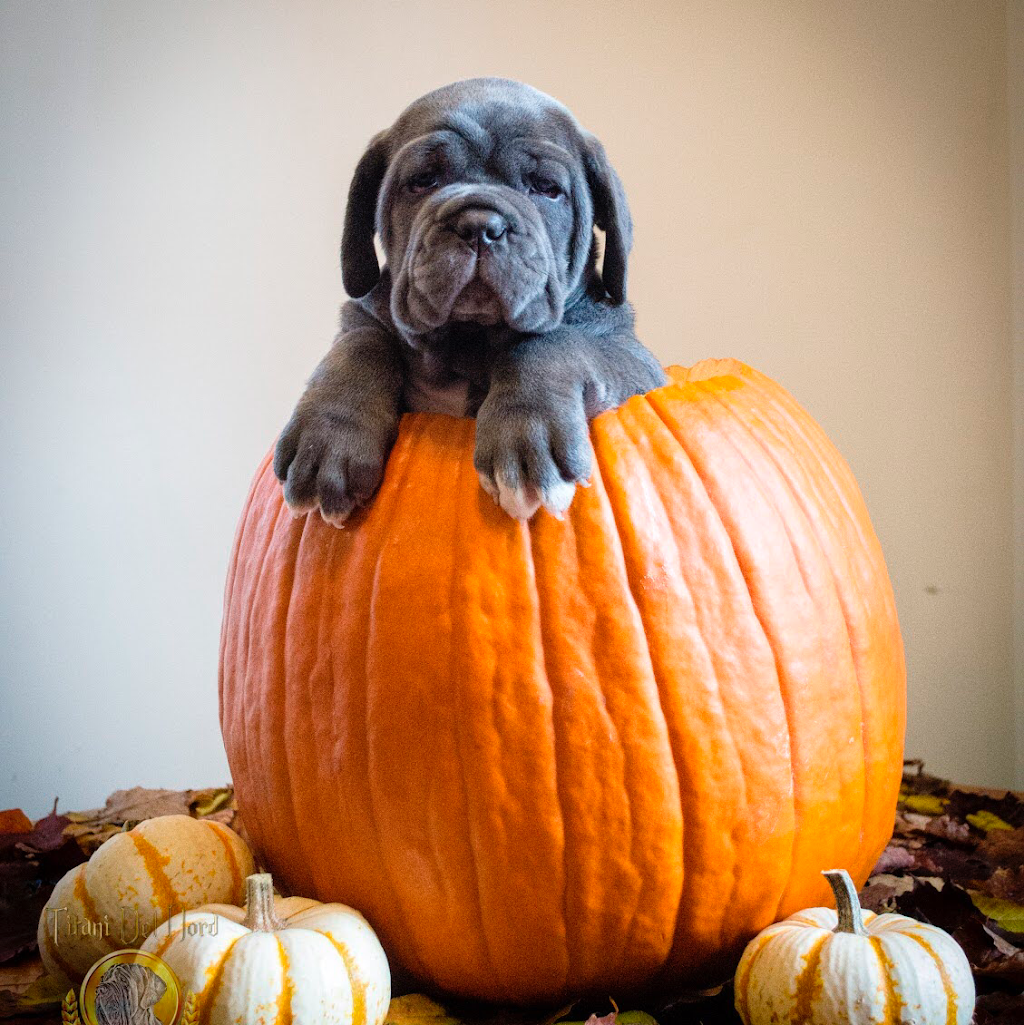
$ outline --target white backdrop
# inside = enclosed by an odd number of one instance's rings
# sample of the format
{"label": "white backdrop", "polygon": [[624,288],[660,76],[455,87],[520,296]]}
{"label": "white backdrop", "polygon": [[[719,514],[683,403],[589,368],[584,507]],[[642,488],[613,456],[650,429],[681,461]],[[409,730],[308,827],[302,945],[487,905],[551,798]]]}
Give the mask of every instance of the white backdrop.
{"label": "white backdrop", "polygon": [[499,73],[527,80],[567,102],[604,141],[632,197],[637,239],[630,279],[642,337],[665,363],[734,354],[782,381],[824,424],[858,474],[891,567],[907,648],[911,695],[909,750],[936,771],[978,784],[1024,783],[1016,760],[1012,647],[1011,253],[1006,4],[808,3],[528,0],[513,6],[468,0],[399,4],[177,0],[7,0],[0,8],[3,172],[2,448],[4,476],[0,539],[0,802],[41,814],[58,794],[64,810],[98,805],[115,786],[203,786],[227,779],[216,714],[217,644],[225,563],[248,480],[331,338],[342,293],[336,254],[348,177],[366,140],[420,93],[454,78]]}

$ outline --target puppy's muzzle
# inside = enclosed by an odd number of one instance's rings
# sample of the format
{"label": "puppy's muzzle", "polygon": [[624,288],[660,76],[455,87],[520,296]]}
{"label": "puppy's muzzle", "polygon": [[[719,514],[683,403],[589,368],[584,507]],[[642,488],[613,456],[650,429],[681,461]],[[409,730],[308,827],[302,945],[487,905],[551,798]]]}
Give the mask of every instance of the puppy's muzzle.
{"label": "puppy's muzzle", "polygon": [[407,245],[395,275],[390,304],[394,321],[408,336],[423,336],[455,320],[476,320],[487,325],[501,321],[519,332],[546,331],[560,323],[566,292],[557,272],[557,262],[544,224],[530,199],[508,188],[455,183],[440,190],[423,203],[413,223]]}

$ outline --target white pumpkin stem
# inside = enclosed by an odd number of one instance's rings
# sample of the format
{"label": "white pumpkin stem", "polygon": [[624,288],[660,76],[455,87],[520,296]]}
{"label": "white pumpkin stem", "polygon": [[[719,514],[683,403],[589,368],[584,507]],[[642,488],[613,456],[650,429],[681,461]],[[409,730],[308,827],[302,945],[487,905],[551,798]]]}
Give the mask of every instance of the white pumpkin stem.
{"label": "white pumpkin stem", "polygon": [[272,932],[283,928],[284,924],[274,912],[273,880],[269,873],[258,873],[246,877],[246,893],[247,901],[246,914],[243,925],[251,931]]}
{"label": "white pumpkin stem", "polygon": [[867,935],[867,931],[863,923],[862,911],[856,888],[847,870],[838,870],[827,870],[822,873],[827,879],[833,891],[836,900],[838,915],[838,924],[834,932],[839,933],[851,933],[859,935]]}

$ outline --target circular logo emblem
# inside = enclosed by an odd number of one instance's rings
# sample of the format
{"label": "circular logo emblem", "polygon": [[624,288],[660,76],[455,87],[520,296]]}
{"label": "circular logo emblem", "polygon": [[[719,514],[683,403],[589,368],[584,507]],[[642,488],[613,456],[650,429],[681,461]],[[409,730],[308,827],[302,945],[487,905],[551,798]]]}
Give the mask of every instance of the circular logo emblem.
{"label": "circular logo emblem", "polygon": [[122,949],[104,956],[92,966],[82,983],[79,999],[81,1019],[85,1025],[174,1025],[181,1015],[183,1000],[181,987],[171,968],[160,957],[140,949]]}

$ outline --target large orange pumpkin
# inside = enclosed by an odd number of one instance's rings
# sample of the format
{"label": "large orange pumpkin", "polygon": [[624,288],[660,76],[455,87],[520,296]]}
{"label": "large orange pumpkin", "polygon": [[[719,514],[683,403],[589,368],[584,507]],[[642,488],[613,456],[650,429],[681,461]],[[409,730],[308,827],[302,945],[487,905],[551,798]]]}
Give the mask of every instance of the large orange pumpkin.
{"label": "large orange pumpkin", "polygon": [[906,672],[893,597],[880,548],[851,472],[817,425],[780,386],[736,360],[708,360],[593,421],[594,485],[579,491],[564,522],[541,512],[528,524],[510,519],[482,492],[472,465],[474,421],[427,414],[406,415],[379,495],[342,530],[313,515],[293,520],[267,458],[257,474],[238,530],[227,590],[222,643],[221,720],[239,804],[248,832],[276,876],[295,892],[357,906],[377,929],[389,955],[424,980],[453,993],[514,1002],[558,1000],[581,991],[616,993],[718,982],[734,968],[746,942],[768,923],[831,898],[822,870],[844,865],[861,884],[890,836],[901,770]]}

